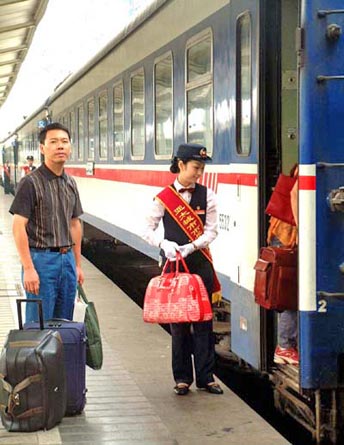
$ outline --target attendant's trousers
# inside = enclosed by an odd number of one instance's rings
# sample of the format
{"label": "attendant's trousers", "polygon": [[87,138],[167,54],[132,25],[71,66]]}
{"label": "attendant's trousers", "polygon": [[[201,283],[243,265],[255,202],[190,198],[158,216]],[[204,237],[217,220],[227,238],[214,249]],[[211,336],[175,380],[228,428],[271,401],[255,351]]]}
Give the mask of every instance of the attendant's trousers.
{"label": "attendant's trousers", "polygon": [[[215,362],[215,343],[212,320],[208,321],[193,323],[179,323],[171,324],[172,344],[172,367],[174,379],[177,384],[183,382],[190,385],[193,381],[193,375],[192,354],[194,358],[194,362],[196,381],[196,386],[201,388],[214,381],[213,375]],[[213,270],[211,265],[207,260],[200,257],[201,252],[197,252],[186,259],[190,273],[196,273],[202,278],[208,293],[210,301],[213,287]]]}

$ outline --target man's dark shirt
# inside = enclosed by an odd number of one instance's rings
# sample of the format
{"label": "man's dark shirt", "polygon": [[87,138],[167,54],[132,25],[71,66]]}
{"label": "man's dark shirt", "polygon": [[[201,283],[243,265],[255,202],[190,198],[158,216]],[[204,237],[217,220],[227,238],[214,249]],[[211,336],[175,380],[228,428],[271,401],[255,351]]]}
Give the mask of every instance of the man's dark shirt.
{"label": "man's dark shirt", "polygon": [[72,245],[72,240],[70,232],[70,219],[79,217],[83,212],[75,180],[70,176],[64,173],[60,176],[56,175],[43,164],[28,175],[22,178],[16,191],[15,197],[10,208],[10,213],[19,215],[29,219],[27,226],[27,232],[29,240],[29,246],[35,248],[59,247]]}

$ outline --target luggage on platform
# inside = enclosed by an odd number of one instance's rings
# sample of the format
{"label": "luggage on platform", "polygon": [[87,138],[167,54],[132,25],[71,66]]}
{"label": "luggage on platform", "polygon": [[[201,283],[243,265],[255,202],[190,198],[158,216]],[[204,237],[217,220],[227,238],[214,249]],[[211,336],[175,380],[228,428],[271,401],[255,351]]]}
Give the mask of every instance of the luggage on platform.
{"label": "luggage on platform", "polygon": [[297,248],[287,248],[270,246],[261,248],[259,258],[254,266],[255,272],[254,294],[256,303],[267,309],[274,309],[279,311],[288,310],[297,310],[298,279],[297,272]]}
{"label": "luggage on platform", "polygon": [[[4,426],[8,431],[19,432],[31,432],[43,429],[50,429],[60,422],[65,414],[66,406],[66,381],[64,365],[64,356],[63,345],[60,334],[56,331],[43,329],[43,320],[41,300],[29,299],[31,300],[19,299],[17,303],[19,329],[10,330],[0,357],[0,399],[1,419]],[[38,304],[40,322],[34,330],[27,331],[23,329],[21,306],[23,302],[33,304]]]}
{"label": "luggage on platform", "polygon": [[[66,415],[72,415],[79,414],[83,411],[86,401],[86,335],[84,323],[61,319],[52,319],[44,322],[44,328],[50,330],[57,331],[61,336],[64,348],[64,358],[67,388],[67,400]],[[29,323],[24,326],[25,330],[37,329],[38,323]]]}

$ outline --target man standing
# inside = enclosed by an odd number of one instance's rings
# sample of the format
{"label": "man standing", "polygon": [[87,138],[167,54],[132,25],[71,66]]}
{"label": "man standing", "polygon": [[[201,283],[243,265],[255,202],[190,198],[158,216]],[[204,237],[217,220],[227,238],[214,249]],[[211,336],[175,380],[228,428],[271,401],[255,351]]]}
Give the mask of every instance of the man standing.
{"label": "man standing", "polygon": [[[44,157],[44,162],[30,174],[21,179],[15,197],[9,211],[14,215],[13,222],[13,234],[23,268],[23,284],[28,298],[38,298],[42,299],[44,319],[57,318],[72,319],[77,282],[83,284],[84,276],[81,266],[81,251],[82,229],[79,217],[83,212],[75,180],[64,172],[64,165],[71,153],[70,133],[68,129],[58,122],[47,125],[39,134],[40,150]],[[33,304],[28,304],[26,310],[26,322],[37,321],[37,308]]]}

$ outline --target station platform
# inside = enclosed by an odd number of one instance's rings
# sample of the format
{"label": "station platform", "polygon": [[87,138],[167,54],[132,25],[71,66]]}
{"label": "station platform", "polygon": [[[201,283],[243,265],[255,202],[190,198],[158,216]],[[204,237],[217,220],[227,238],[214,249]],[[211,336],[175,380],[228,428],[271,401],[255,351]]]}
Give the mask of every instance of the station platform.
{"label": "station platform", "polygon": [[[95,302],[101,326],[104,352],[104,367],[98,371],[87,368],[87,403],[83,414],[73,417],[65,417],[60,424],[51,430],[28,433],[11,433],[6,431],[0,423],[0,444],[7,445],[185,445],[227,445],[232,444],[263,445],[285,445],[290,443],[285,439],[236,395],[222,384],[224,395],[214,395],[196,389],[193,385],[188,396],[177,396],[173,391],[174,384],[171,371],[171,340],[169,334],[158,325],[145,324],[142,319],[142,310],[110,280],[88,261],[83,259],[85,278],[84,288],[89,299]],[[24,294],[20,279],[21,269],[11,230],[12,218],[8,212],[13,196],[3,195],[0,187],[0,350],[3,345],[8,331],[17,327],[15,298],[23,298]]]}

